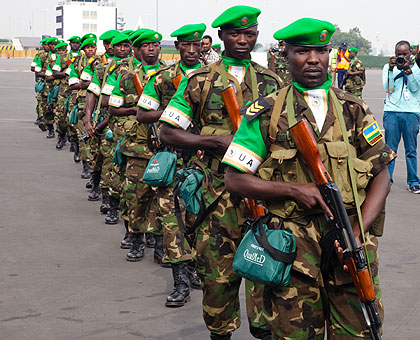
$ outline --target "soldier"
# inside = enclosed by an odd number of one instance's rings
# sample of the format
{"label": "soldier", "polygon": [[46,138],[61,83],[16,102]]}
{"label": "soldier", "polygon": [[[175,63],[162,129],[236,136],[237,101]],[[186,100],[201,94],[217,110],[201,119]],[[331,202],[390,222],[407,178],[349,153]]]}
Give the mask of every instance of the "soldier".
{"label": "soldier", "polygon": [[[160,138],[163,144],[185,149],[204,150],[202,162],[211,174],[211,179],[205,197],[207,207],[214,202],[200,226],[196,230],[197,272],[202,283],[203,297],[203,314],[205,323],[211,334],[211,339],[231,339],[231,333],[240,326],[239,291],[241,277],[232,270],[233,258],[242,237],[241,227],[247,214],[244,201],[237,197],[232,197],[225,189],[224,178],[225,166],[220,162],[232,138],[233,127],[221,95],[221,91],[228,88],[231,83],[236,92],[236,99],[240,108],[248,102],[276,91],[281,87],[282,82],[274,73],[251,61],[250,54],[256,43],[258,34],[257,18],[261,11],[250,6],[234,6],[223,13],[212,23],[212,27],[220,29],[218,34],[225,47],[221,60],[191,73],[187,78],[182,79],[177,91],[160,118],[163,123]],[[251,333],[258,338],[270,337],[270,333],[261,320],[261,305],[247,309]],[[200,136],[186,131],[192,121],[201,131]],[[262,292],[263,286],[248,289]],[[248,298],[247,302],[255,302]]]}
{"label": "soldier", "polygon": [[81,38],[78,36],[72,36],[66,41],[69,41],[70,47],[70,53],[71,57],[76,57],[81,53],[80,49],[81,43]]}
{"label": "soldier", "polygon": [[45,41],[49,38],[45,38],[40,41],[40,43],[42,46],[43,50],[37,53],[34,58],[31,64],[31,71],[35,73],[35,77],[37,85],[36,89],[37,93],[36,94],[37,104],[36,108],[37,114],[37,118],[35,122],[34,122],[42,131],[46,131],[46,126],[43,120],[42,109],[42,102],[43,98],[42,93],[45,88],[45,77],[41,71],[42,71],[44,61],[48,58],[49,46]]}
{"label": "soldier", "polygon": [[349,48],[349,55],[351,59],[350,67],[346,74],[344,84],[345,82],[345,90],[353,94],[361,99],[362,97],[362,92],[366,82],[365,69],[362,61],[357,58],[358,50],[357,48]]}
{"label": "soldier", "polygon": [[120,175],[124,182],[121,206],[127,209],[128,222],[126,227],[132,234],[130,250],[126,257],[126,261],[140,261],[144,256],[144,237],[146,232],[154,232],[156,241],[154,254],[155,262],[161,263],[163,256],[163,238],[160,231],[150,227],[149,219],[151,211],[156,210],[151,208],[151,202],[154,196],[154,192],[150,186],[141,181],[142,174],[149,160],[154,154],[148,147],[149,135],[149,126],[145,124],[138,124],[136,120],[137,107],[136,105],[139,99],[139,88],[135,87],[134,77],[138,74],[143,87],[146,83],[148,78],[162,65],[159,63],[160,43],[162,35],[156,31],[148,30],[140,35],[133,43],[134,55],[118,65],[115,74],[117,81],[109,101],[110,113],[118,119],[121,129],[119,145],[117,152],[121,153],[125,160],[120,165]]}
{"label": "soldier", "polygon": [[88,179],[91,177],[90,172],[90,163],[92,160],[92,156],[88,147],[81,137],[85,135],[84,127],[82,122],[84,103],[85,105],[86,90],[89,85],[92,78],[92,74],[88,72],[83,72],[87,65],[90,64],[99,62],[99,57],[96,56],[97,44],[96,35],[89,33],[82,37],[81,49],[85,52],[84,53],[75,58],[70,66],[69,85],[68,91],[75,91],[76,93],[72,105],[77,105],[78,117],[78,122],[76,125],[78,136],[77,153],[81,149],[80,157],[82,160],[83,166],[81,176],[84,179]]}
{"label": "soldier", "polygon": [[[85,110],[84,108],[85,115],[83,121],[87,135],[91,146],[91,150],[95,149],[99,150],[94,156],[92,167],[92,190],[87,199],[93,201],[98,199],[101,192],[102,195],[102,203],[99,209],[101,213],[107,213],[109,209],[109,193],[108,193],[110,174],[112,170],[112,155],[111,150],[112,142],[105,138],[108,127],[109,115],[107,105],[102,100],[103,96],[101,93],[102,86],[106,81],[109,74],[109,69],[120,59],[114,55],[114,49],[111,40],[120,33],[115,30],[109,30],[102,34],[99,39],[103,40],[105,52],[100,59],[101,63],[97,64],[93,71],[93,75],[92,80],[87,90]],[[94,120],[92,123],[92,115],[95,110]],[[128,53],[128,48],[127,53],[122,56],[126,57]]]}
{"label": "soldier", "polygon": [[[156,123],[178,87],[181,78],[201,67],[199,59],[201,47],[200,41],[206,28],[206,24],[193,24],[183,26],[172,33],[170,37],[176,37],[175,46],[180,53],[180,61],[169,67],[159,69],[147,83],[138,103],[137,121],[142,124]],[[195,272],[194,263],[192,259],[192,240],[186,238],[180,231],[174,212],[174,202],[172,193],[173,185],[169,187],[158,187],[157,190],[159,215],[163,229],[163,238],[165,257],[162,262],[171,264],[174,282],[173,292],[166,298],[166,307],[179,307],[184,305],[190,298],[189,286],[196,289],[200,289],[200,282]],[[178,155],[181,164],[181,151]]]}
{"label": "soldier", "polygon": [[68,43],[62,42],[57,44],[55,48],[57,51],[57,57],[55,62],[52,68],[53,72],[53,76],[55,80],[58,80],[59,91],[58,92],[57,102],[55,108],[55,118],[56,128],[58,135],[58,140],[56,145],[56,149],[59,150],[63,148],[66,142],[66,133],[68,128],[67,113],[69,105],[69,98],[67,90],[68,88],[68,80],[67,76],[66,71],[71,62],[71,55],[67,53],[67,49]]}
{"label": "soldier", "polygon": [[227,188],[230,192],[252,198],[264,200],[272,216],[269,228],[286,228],[292,232],[296,239],[297,256],[292,266],[290,286],[265,287],[264,296],[264,313],[272,331],[273,339],[324,339],[325,322],[327,326],[328,339],[371,339],[366,324],[358,303],[358,297],[350,276],[338,262],[334,260],[334,272],[324,277],[320,270],[321,239],[331,228],[324,216],[332,218],[332,214],[313,181],[313,176],[297,150],[288,132],[289,127],[305,117],[313,130],[326,167],[338,186],[353,224],[353,231],[359,245],[361,232],[354,207],[354,197],[351,188],[347,162],[348,154],[352,155],[357,173],[357,186],[362,205],[362,212],[366,242],[380,313],[383,317],[378,278],[377,241],[375,235],[381,230],[370,228],[383,207],[390,188],[389,174],[386,165],[396,156],[385,143],[381,133],[378,138],[371,138],[367,132],[372,129],[379,131],[373,115],[365,103],[353,95],[331,86],[332,79],[328,72],[328,61],[331,37],[335,29],[334,24],[305,17],[276,32],[273,37],[286,41],[286,56],[289,62],[293,85],[274,94],[256,100],[260,110],[246,114],[224,158],[224,163],[230,165],[226,175]]}
{"label": "soldier", "polygon": [[269,69],[278,75],[282,80],[285,86],[291,85],[291,78],[287,61],[284,57],[283,53],[284,49],[284,42],[279,41],[277,50],[270,46],[269,53],[270,56],[269,61]]}
{"label": "soldier", "polygon": [[54,126],[55,112],[54,114],[58,93],[58,88],[60,81],[54,78],[52,69],[55,63],[57,56],[55,46],[60,42],[58,38],[52,37],[47,40],[49,47],[49,56],[46,61],[47,65],[46,66],[45,77],[47,93],[47,97],[44,115],[44,120],[48,129],[48,133],[46,137],[50,139],[55,137]]}

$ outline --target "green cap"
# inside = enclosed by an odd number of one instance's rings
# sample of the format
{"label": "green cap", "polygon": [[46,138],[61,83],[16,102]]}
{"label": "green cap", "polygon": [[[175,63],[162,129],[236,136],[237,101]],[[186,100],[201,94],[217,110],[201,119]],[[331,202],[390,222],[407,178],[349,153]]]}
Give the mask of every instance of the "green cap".
{"label": "green cap", "polygon": [[80,47],[82,49],[87,46],[94,45],[95,47],[97,43],[96,36],[93,38],[88,38],[83,41]]}
{"label": "green cap", "polygon": [[70,37],[67,41],[72,42],[80,42],[81,40],[82,39],[78,36],[74,36]]}
{"label": "green cap", "polygon": [[234,6],[226,10],[219,16],[213,21],[212,26],[214,28],[221,27],[219,28],[241,29],[249,27],[258,24],[257,19],[261,12],[259,9],[253,7],[240,5],[238,6]]}
{"label": "green cap", "polygon": [[66,42],[62,42],[58,43],[55,47],[55,49],[67,49],[68,45]]}
{"label": "green cap", "polygon": [[49,38],[44,42],[49,44],[51,43],[59,44],[57,43],[59,43],[59,39],[55,37],[51,37]]}
{"label": "green cap", "polygon": [[84,41],[85,40],[89,38],[94,38],[96,41],[97,37],[95,34],[91,33],[86,33],[88,34],[85,34],[81,39],[82,44]]}
{"label": "green cap", "polygon": [[117,30],[109,30],[100,35],[99,39],[102,40],[103,40],[104,43],[111,43],[111,42],[120,32]]}
{"label": "green cap", "polygon": [[212,47],[213,49],[217,48],[221,48],[221,44],[213,44]]}
{"label": "green cap", "polygon": [[139,47],[143,44],[153,42],[159,42],[162,40],[162,36],[159,32],[155,31],[151,30],[153,31],[147,31],[143,33],[133,42],[133,46],[135,47]]}
{"label": "green cap", "polygon": [[142,28],[140,29],[139,29],[135,31],[129,35],[129,39],[132,41],[136,40],[139,36],[145,32],[149,31],[153,31],[153,30],[146,28]]}
{"label": "green cap", "polygon": [[170,37],[177,37],[178,42],[179,41],[194,41],[201,40],[202,37],[206,29],[206,25],[203,23],[199,23],[201,24],[191,24],[185,25],[171,33]]}
{"label": "green cap", "polygon": [[128,35],[120,32],[120,33],[113,38],[111,42],[112,45],[115,45],[123,42],[127,42],[130,43],[130,40]]}
{"label": "green cap", "polygon": [[41,44],[48,43],[46,41],[50,38],[45,38],[41,40],[40,43]]}
{"label": "green cap", "polygon": [[302,18],[275,32],[273,36],[277,40],[284,40],[287,44],[318,47],[328,45],[333,34],[336,30],[335,26],[330,22],[309,18]]}
{"label": "green cap", "polygon": [[359,52],[358,48],[350,48],[348,49],[350,52],[354,52],[358,53]]}
{"label": "green cap", "polygon": [[129,36],[130,35],[135,31],[132,30],[123,30],[125,31],[120,32]]}
{"label": "green cap", "polygon": [[411,44],[410,49],[416,49],[417,47],[417,45],[412,45]]}

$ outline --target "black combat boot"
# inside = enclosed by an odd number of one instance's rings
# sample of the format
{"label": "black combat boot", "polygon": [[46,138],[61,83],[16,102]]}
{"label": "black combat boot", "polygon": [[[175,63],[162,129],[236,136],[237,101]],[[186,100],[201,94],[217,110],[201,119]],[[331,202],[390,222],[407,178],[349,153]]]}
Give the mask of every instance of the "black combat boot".
{"label": "black combat boot", "polygon": [[92,176],[86,183],[85,187],[87,188],[85,189],[92,189],[93,185],[93,181]]}
{"label": "black combat boot", "polygon": [[126,256],[126,260],[131,262],[135,262],[143,260],[145,247],[144,242],[144,233],[135,233],[137,234],[132,234],[131,244],[129,253]]}
{"label": "black combat boot", "polygon": [[92,188],[90,193],[88,196],[88,200],[91,201],[98,201],[101,193],[100,188],[99,186],[101,177],[101,173],[96,171],[92,173]]}
{"label": "black combat boot", "polygon": [[123,240],[121,241],[120,248],[125,249],[130,249],[131,247],[133,234],[130,232],[129,231],[128,226],[129,222],[125,220],[124,221],[125,229],[126,231]]}
{"label": "black combat boot", "polygon": [[52,124],[47,124],[48,132],[48,133],[46,137],[46,138],[51,139],[51,138],[55,138],[54,125]]}
{"label": "black combat boot", "polygon": [[110,198],[109,193],[107,188],[103,188],[101,189],[102,193],[102,201],[101,205],[99,209],[101,213],[106,214],[110,208]]}
{"label": "black combat boot", "polygon": [[73,158],[75,163],[79,163],[81,159],[80,158],[79,149],[79,145],[77,140],[73,140],[72,143],[72,144],[74,147],[74,156]]}
{"label": "black combat boot", "polygon": [[120,202],[119,198],[116,198],[112,196],[109,197],[110,201],[110,207],[105,218],[105,224],[109,224],[114,225],[112,224],[117,224],[119,220],[119,208]]}
{"label": "black combat boot", "polygon": [[68,142],[69,140],[70,144],[69,152],[73,152],[73,154],[76,150],[75,143],[71,137],[68,137]]}
{"label": "black combat boot", "polygon": [[87,161],[83,160],[82,163],[83,164],[81,176],[82,179],[87,179],[91,178],[90,169],[90,165]]}
{"label": "black combat boot", "polygon": [[38,126],[42,131],[46,131],[47,130],[47,126],[41,117],[38,122]]}
{"label": "black combat boot", "polygon": [[186,264],[184,261],[179,263],[172,263],[171,265],[174,282],[174,288],[171,294],[167,298],[165,305],[168,307],[180,307],[184,306],[184,304],[190,300],[190,296],[188,280],[186,273]]}
{"label": "black combat boot", "polygon": [[147,232],[146,234],[145,232],[146,243],[146,247],[149,248],[154,248],[155,246],[155,235],[151,233]]}
{"label": "black combat boot", "polygon": [[197,274],[196,272],[195,265],[194,261],[189,261],[187,262],[186,271],[187,275],[190,285],[191,288],[194,289],[201,289],[200,283],[200,279]]}
{"label": "black combat boot", "polygon": [[171,267],[171,264],[169,263],[163,263],[162,261],[164,256],[163,243],[163,236],[161,235],[154,235],[155,240],[154,253],[154,262],[159,264],[163,267],[167,268]]}
{"label": "black combat boot", "polygon": [[210,333],[210,339],[213,340],[230,340],[232,335],[233,334],[229,333],[224,335],[219,335],[214,333]]}
{"label": "black combat boot", "polygon": [[56,149],[60,150],[65,146],[66,142],[66,133],[60,132],[58,132],[58,140],[56,145]]}

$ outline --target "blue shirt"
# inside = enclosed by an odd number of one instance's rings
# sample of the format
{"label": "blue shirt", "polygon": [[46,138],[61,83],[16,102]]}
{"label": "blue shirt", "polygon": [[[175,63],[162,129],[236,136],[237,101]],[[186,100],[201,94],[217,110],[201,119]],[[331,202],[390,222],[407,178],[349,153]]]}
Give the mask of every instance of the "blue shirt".
{"label": "blue shirt", "polygon": [[420,70],[416,63],[412,68],[412,74],[408,75],[402,74],[398,79],[394,79],[402,72],[395,67],[394,67],[393,71],[389,71],[389,64],[386,64],[383,68],[382,79],[383,83],[383,87],[387,94],[384,107],[384,111],[407,112],[413,112],[420,113]]}

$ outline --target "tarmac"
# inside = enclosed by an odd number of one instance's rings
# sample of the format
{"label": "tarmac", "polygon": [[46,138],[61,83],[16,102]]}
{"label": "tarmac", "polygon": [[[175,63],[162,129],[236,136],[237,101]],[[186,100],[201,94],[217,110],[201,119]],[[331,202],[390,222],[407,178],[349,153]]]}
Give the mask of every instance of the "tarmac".
{"label": "tarmac", "polygon": [[[62,151],[55,150],[56,139],[49,140],[33,123],[36,117],[35,111],[34,76],[29,70],[31,59],[0,59],[0,186],[0,340],[114,340],[154,339],[171,340],[198,340],[210,338],[202,320],[201,303],[201,291],[193,290],[191,301],[182,308],[172,309],[164,307],[165,298],[172,290],[171,270],[163,268],[153,262],[153,251],[147,248],[145,258],[139,263],[130,263],[125,260],[126,251],[118,248],[124,229],[122,223],[112,226],[103,224],[104,216],[99,213],[99,202],[88,202],[85,181],[80,178],[81,164],[74,164],[68,143]],[[420,196],[408,192],[405,183],[406,171],[403,147],[401,145],[391,192],[388,198],[385,234],[379,240],[381,282],[385,312],[383,340],[419,340],[420,293],[418,287],[420,280],[420,261],[418,248],[420,236]],[[384,94],[381,83],[381,70],[368,70],[364,97],[381,126]],[[246,319],[243,286],[241,300],[243,325],[232,335],[234,340],[251,340]]]}

